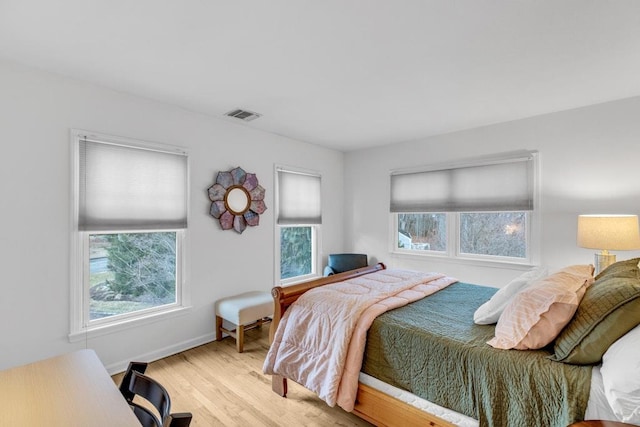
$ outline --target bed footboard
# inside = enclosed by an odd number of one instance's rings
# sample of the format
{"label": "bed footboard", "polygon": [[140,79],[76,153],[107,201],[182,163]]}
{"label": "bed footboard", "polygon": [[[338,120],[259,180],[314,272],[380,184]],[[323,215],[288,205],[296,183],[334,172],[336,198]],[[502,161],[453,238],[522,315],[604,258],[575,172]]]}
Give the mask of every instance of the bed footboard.
{"label": "bed footboard", "polygon": [[[436,427],[455,427],[454,425],[435,416],[419,410],[403,402],[365,385],[359,384],[356,404],[353,413],[366,420],[378,426],[391,426],[422,425]],[[318,287],[382,270],[387,268],[382,262],[375,265],[345,272],[286,287],[277,286],[272,289],[272,295],[274,299],[274,316],[270,328],[270,343],[272,343],[279,323],[287,308],[308,290]],[[281,396],[286,397],[287,391],[287,378],[272,374],[272,390]]]}
{"label": "bed footboard", "polygon": [[[377,264],[317,279],[286,287],[277,286],[272,289],[272,295],[274,299],[274,313],[273,320],[270,327],[270,343],[272,343],[279,323],[287,308],[294,302],[304,293],[313,288],[330,284],[382,270],[386,268],[382,262]],[[281,396],[286,397],[287,389],[287,379],[276,375],[272,375],[272,390]]]}

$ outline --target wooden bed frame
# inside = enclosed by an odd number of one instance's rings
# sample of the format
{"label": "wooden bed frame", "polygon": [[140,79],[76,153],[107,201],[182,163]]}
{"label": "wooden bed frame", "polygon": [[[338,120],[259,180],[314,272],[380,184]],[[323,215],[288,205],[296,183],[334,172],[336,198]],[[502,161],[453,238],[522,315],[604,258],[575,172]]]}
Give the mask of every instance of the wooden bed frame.
{"label": "wooden bed frame", "polygon": [[[364,384],[359,383],[355,406],[353,413],[369,422],[379,426],[396,426],[419,425],[438,427],[455,427],[453,424],[434,415],[418,409],[408,404]],[[286,309],[306,291],[313,288],[375,272],[386,268],[382,262],[374,265],[333,275],[286,287],[274,287],[271,292],[274,299],[274,315],[270,330],[270,342],[272,342],[279,323]],[[287,391],[287,378],[272,375],[272,389],[281,396],[286,397]]]}

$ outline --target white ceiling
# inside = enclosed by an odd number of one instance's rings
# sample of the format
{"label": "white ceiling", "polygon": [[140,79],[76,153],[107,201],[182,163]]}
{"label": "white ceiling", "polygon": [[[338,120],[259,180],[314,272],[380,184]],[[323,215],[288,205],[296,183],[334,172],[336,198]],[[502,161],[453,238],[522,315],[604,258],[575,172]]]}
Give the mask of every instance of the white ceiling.
{"label": "white ceiling", "polygon": [[640,95],[640,0],[166,0],[0,0],[0,59],[18,62],[231,121],[222,114],[238,107],[264,115],[246,126],[345,151],[416,139],[469,128]]}

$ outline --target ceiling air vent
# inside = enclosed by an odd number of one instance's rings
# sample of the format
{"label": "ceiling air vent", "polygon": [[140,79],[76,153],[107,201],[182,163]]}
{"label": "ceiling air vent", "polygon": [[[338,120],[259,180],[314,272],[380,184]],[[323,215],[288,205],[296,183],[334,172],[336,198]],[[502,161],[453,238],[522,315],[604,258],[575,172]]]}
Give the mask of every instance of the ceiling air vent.
{"label": "ceiling air vent", "polygon": [[257,113],[246,110],[238,109],[225,113],[227,114],[224,115],[231,117],[237,118],[246,121],[250,121],[260,117],[261,115]]}

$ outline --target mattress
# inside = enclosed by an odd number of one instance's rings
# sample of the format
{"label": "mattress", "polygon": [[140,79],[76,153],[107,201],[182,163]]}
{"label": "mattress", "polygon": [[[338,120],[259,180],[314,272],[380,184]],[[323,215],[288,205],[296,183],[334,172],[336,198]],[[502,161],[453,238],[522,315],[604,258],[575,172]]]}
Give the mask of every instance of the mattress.
{"label": "mattress", "polygon": [[[473,418],[436,404],[406,391],[383,382],[373,377],[361,372],[359,379],[360,382],[399,400],[416,408],[434,415],[457,426],[464,427],[479,427],[479,421]],[[600,373],[600,366],[593,366],[589,398],[584,418],[586,420],[597,420],[618,421],[609,404],[604,392],[602,377]]]}
{"label": "mattress", "polygon": [[499,426],[509,424],[527,426],[533,418],[548,426],[564,426],[583,418],[588,402],[591,379],[591,366],[570,365],[551,361],[548,357],[551,353],[545,349],[531,351],[497,350],[485,344],[493,335],[493,326],[473,324],[473,313],[478,306],[491,297],[496,289],[463,283],[457,283],[429,297],[379,316],[370,328],[362,371],[379,380],[480,421],[480,425]]}

